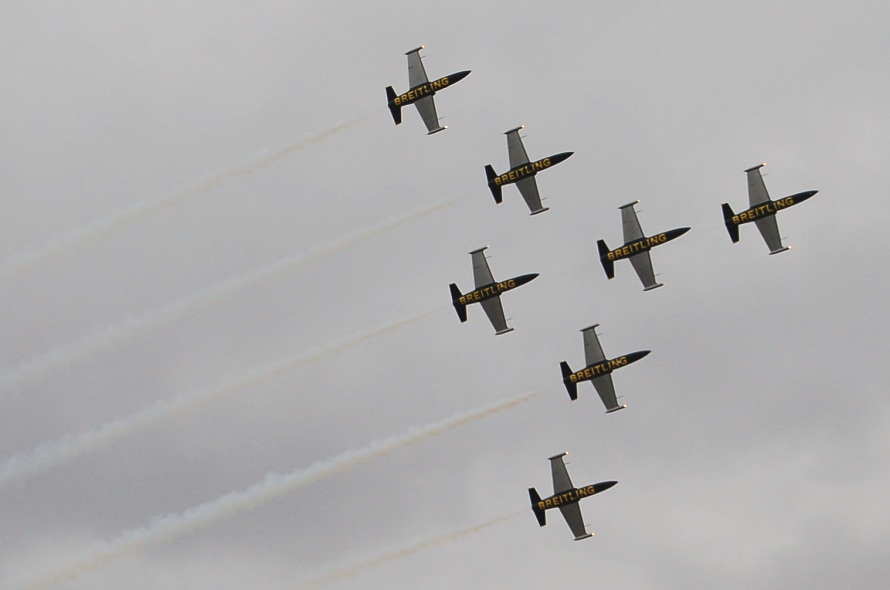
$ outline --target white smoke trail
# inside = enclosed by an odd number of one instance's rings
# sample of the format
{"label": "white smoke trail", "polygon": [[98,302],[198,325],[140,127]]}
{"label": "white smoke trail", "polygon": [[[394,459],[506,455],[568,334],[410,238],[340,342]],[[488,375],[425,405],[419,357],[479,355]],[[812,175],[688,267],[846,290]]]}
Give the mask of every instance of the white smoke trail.
{"label": "white smoke trail", "polygon": [[406,546],[350,565],[339,567],[328,573],[320,575],[297,586],[295,590],[314,590],[322,588],[342,579],[359,575],[368,570],[405,558],[422,551],[453,542],[499,524],[503,523],[518,516],[522,512],[515,513],[498,517],[479,524],[426,539]]}
{"label": "white smoke trail", "polygon": [[84,359],[93,354],[124,342],[138,332],[163,322],[169,321],[191,310],[212,304],[233,293],[263,282],[364,241],[450,206],[465,197],[457,197],[389,220],[369,228],[344,236],[333,241],[287,257],[253,270],[229,278],[209,287],[191,293],[162,307],[131,316],[116,324],[97,328],[73,342],[54,348],[31,358],[0,376],[0,383],[5,391],[13,389],[51,369],[55,369]]}
{"label": "white smoke trail", "polygon": [[38,589],[73,579],[90,570],[94,570],[126,554],[153,545],[174,539],[245,511],[255,509],[287,493],[400,449],[519,405],[541,394],[527,393],[459,414],[447,419],[377,441],[359,449],[349,450],[331,458],[314,463],[305,469],[297,470],[285,475],[271,473],[262,481],[243,491],[233,492],[184,512],[156,518],[146,527],[125,531],[114,540],[97,542],[82,555],[34,579],[13,584],[12,588]]}
{"label": "white smoke trail", "polygon": [[9,259],[0,268],[0,281],[9,279],[44,262],[52,259],[70,250],[71,248],[101,237],[112,234],[128,224],[164,210],[176,204],[207,193],[235,179],[251,175],[263,170],[277,161],[295,152],[302,150],[337,133],[352,127],[368,119],[368,114],[308,136],[277,150],[250,163],[230,171],[221,173],[193,187],[142,201],[128,208],[119,210],[104,218],[90,222],[53,239],[41,246],[35,247]]}
{"label": "white smoke trail", "polygon": [[0,464],[0,491],[14,483],[21,483],[25,480],[49,469],[101,448],[114,441],[142,430],[159,421],[197,408],[215,399],[260,382],[271,380],[284,372],[292,370],[319,359],[328,354],[345,350],[382,335],[429,317],[431,312],[406,319],[341,340],[312,351],[294,356],[245,373],[216,385],[196,390],[167,401],[161,401],[131,416],[110,422],[94,430],[67,437],[55,442],[45,444],[29,452],[17,455]]}

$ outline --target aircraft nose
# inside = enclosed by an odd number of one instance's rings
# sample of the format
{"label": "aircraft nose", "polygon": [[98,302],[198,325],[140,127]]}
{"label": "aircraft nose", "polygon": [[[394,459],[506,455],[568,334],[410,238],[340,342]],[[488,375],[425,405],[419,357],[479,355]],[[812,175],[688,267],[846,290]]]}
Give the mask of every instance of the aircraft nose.
{"label": "aircraft nose", "polygon": [[618,483],[617,481],[605,481],[607,482],[602,482],[595,484],[594,489],[595,487],[595,494],[609,489]]}

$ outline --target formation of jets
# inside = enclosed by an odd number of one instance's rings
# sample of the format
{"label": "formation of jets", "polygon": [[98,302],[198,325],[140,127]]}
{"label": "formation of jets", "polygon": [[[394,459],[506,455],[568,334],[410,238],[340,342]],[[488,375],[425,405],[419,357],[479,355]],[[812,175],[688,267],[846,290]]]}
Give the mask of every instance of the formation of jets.
{"label": "formation of jets", "polygon": [[[624,245],[611,250],[603,239],[597,241],[599,258],[608,279],[614,278],[614,265],[617,260],[629,259],[646,292],[664,286],[656,281],[650,253],[652,249],[684,235],[691,228],[682,227],[647,236],[643,232],[634,207],[639,200],[620,206],[623,230]],[[728,203],[722,203],[724,222],[733,244],[739,241],[739,226],[754,221],[772,255],[785,251],[775,217],[777,212],[807,200],[818,192],[813,190],[798,193],[776,200],[770,200],[760,170],[763,164],[746,169],[750,208],[736,215]],[[563,383],[572,402],[578,398],[577,383],[591,381],[609,414],[627,407],[618,401],[612,378],[612,372],[647,356],[651,351],[643,350],[608,359],[602,351],[595,324],[582,329],[586,366],[574,372],[566,361],[560,361]],[[537,174],[567,160],[574,152],[562,152],[533,162],[528,157],[519,132],[525,127],[521,125],[506,132],[510,169],[499,175],[490,164],[485,166],[488,187],[497,204],[503,203],[502,188],[515,183],[533,216],[547,211],[542,205],[536,179]],[[514,330],[507,326],[500,295],[531,281],[539,274],[527,274],[503,281],[495,281],[488,265],[484,247],[471,252],[475,286],[473,291],[463,294],[455,283],[450,284],[452,303],[461,322],[467,322],[467,305],[479,302],[498,336]],[[580,488],[573,487],[563,460],[566,452],[550,457],[554,494],[542,500],[535,488],[528,488],[532,510],[540,526],[546,525],[546,510],[558,507],[577,541],[589,537],[579,507],[580,500],[610,488],[618,482],[608,481]],[[401,123],[401,107],[414,103],[430,135],[444,130],[439,121],[433,97],[439,91],[465,78],[470,73],[468,69],[430,82],[423,67],[420,47],[406,53],[408,60],[409,90],[398,96],[391,86],[386,88],[388,105],[396,125]]]}

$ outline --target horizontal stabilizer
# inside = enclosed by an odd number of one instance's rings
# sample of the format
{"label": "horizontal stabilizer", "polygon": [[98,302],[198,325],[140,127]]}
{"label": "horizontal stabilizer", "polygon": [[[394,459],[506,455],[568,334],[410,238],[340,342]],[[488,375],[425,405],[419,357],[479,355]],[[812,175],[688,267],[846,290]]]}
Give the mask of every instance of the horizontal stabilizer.
{"label": "horizontal stabilizer", "polygon": [[528,488],[532,509],[540,526],[542,527],[546,525],[546,515],[544,510],[538,507],[541,499],[535,488]]}
{"label": "horizontal stabilizer", "polygon": [[497,185],[494,181],[498,176],[491,165],[486,165],[485,169],[488,181],[488,185],[497,204],[502,204],[502,195],[501,186]]}
{"label": "horizontal stabilizer", "polygon": [[732,220],[735,214],[728,203],[723,203],[722,206],[725,225],[733,243],[737,243],[739,240],[739,227]]}
{"label": "horizontal stabilizer", "polygon": [[604,240],[600,239],[597,243],[601,262],[608,279],[614,279],[614,262],[608,259],[607,255],[610,251]]}
{"label": "horizontal stabilizer", "polygon": [[451,290],[452,302],[459,318],[462,323],[467,321],[467,316],[466,305],[461,303],[460,300],[462,294],[456,283],[449,284]]}
{"label": "horizontal stabilizer", "polygon": [[396,105],[394,101],[397,97],[397,96],[394,90],[390,85],[386,89],[388,106],[391,112],[394,121],[396,125],[400,124],[402,120],[401,113],[401,107]]}
{"label": "horizontal stabilizer", "polygon": [[569,396],[572,401],[577,401],[577,384],[571,381],[570,377],[573,373],[567,362],[561,360],[560,365],[563,377],[563,381],[567,390]]}

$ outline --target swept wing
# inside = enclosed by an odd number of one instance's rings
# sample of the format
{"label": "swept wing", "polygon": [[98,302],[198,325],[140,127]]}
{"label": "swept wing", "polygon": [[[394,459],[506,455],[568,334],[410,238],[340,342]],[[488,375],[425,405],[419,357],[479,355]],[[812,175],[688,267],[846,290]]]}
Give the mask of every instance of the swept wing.
{"label": "swept wing", "polygon": [[[522,125],[514,129],[506,132],[507,138],[510,167],[512,169],[530,162],[519,132],[525,127]],[[535,176],[522,179],[516,183],[517,187],[531,212],[534,214],[544,211],[535,178]]]}
{"label": "swept wing", "polygon": [[470,252],[472,259],[475,287],[477,289],[495,282],[483,251],[488,247],[484,247]]}
{"label": "swept wing", "polygon": [[425,47],[421,46],[407,53],[408,64],[409,86],[413,88],[429,81],[419,52]]}
{"label": "swept wing", "polygon": [[624,242],[627,243],[643,238],[644,236],[634,206],[640,201],[635,201],[620,207],[622,219]]}
{"label": "swept wing", "polygon": [[[559,507],[561,513],[577,541],[592,536],[587,533],[583,520],[582,514],[578,503],[563,505]],[[563,458],[567,453],[563,453],[550,458],[554,490],[554,494],[558,494],[570,490],[574,488],[565,466]]]}
{"label": "swept wing", "polygon": [[[592,379],[592,383],[605,406],[607,411],[613,411],[623,408],[618,403],[612,379],[611,374],[606,374]],[[595,330],[598,324],[596,324],[582,330],[585,353],[585,359],[587,366],[589,366],[606,360]]]}
{"label": "swept wing", "polygon": [[[439,123],[439,119],[437,113],[433,96],[428,96],[416,102],[415,106],[430,134],[445,129]],[[413,88],[429,81],[420,54],[421,46],[407,53],[408,63],[409,86]]]}
{"label": "swept wing", "polygon": [[520,192],[528,207],[533,214],[542,212],[547,210],[542,204],[535,178],[536,177],[532,176],[519,180],[516,184]]}
{"label": "swept wing", "polygon": [[[662,286],[662,284],[656,282],[653,268],[649,251],[644,251],[629,258],[636,273],[644,286],[644,290],[650,290]],[[620,208],[621,212],[624,238],[625,244],[640,239],[644,237],[634,206],[639,201],[635,201]]]}
{"label": "swept wing", "polygon": [[569,453],[566,452],[550,457],[554,494],[558,494],[570,490],[574,488],[564,462],[563,457]]}
{"label": "swept wing", "polygon": [[522,165],[530,161],[519,133],[524,127],[522,125],[505,133],[507,137],[509,161],[511,169]]}
{"label": "swept wing", "polygon": [[586,365],[589,366],[606,360],[605,356],[595,331],[599,324],[595,324],[586,328],[582,329]]}
{"label": "swept wing", "polygon": [[[498,335],[511,331],[513,328],[508,328],[500,297],[498,296],[481,302],[482,307]],[[485,247],[471,252],[475,286],[477,289],[491,284],[495,282],[483,251],[488,247]]]}
{"label": "swept wing", "polygon": [[[761,174],[760,169],[765,164],[761,164],[746,170],[748,183],[749,202],[751,207],[769,202],[770,198]],[[782,243],[775,215],[770,215],[756,220],[755,223],[763,238],[770,250],[771,255],[786,250]]]}

